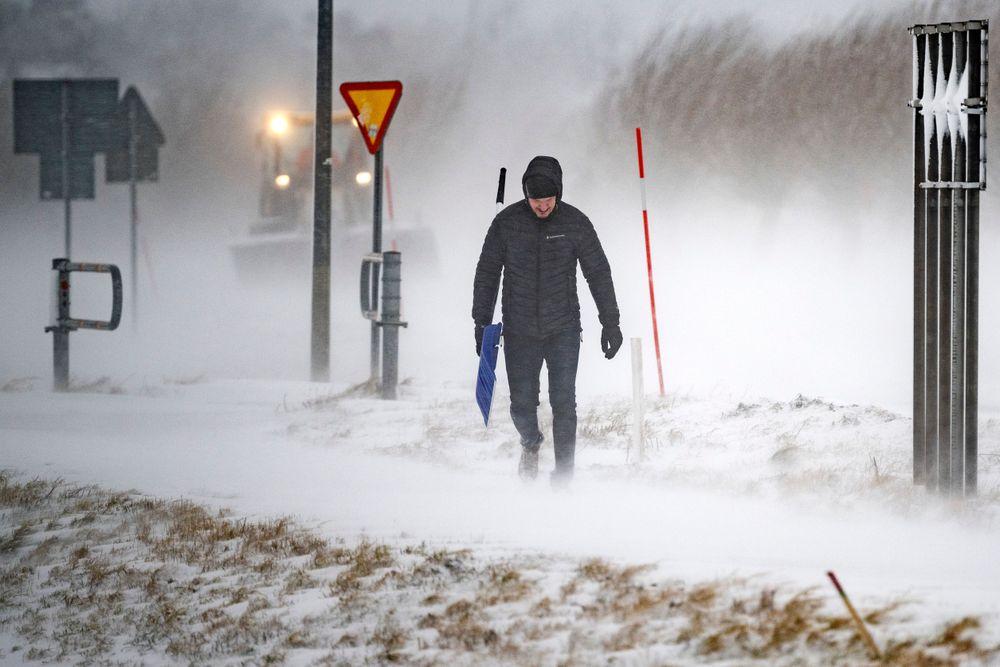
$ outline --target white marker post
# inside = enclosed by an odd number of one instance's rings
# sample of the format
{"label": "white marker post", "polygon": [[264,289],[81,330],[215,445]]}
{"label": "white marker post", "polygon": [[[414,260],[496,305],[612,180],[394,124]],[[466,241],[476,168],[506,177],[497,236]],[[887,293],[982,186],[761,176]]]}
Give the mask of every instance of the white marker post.
{"label": "white marker post", "polygon": [[642,462],[644,458],[644,396],[642,370],[642,343],[641,338],[631,338],[631,359],[633,390],[633,414],[632,447],[637,453],[637,462]]}

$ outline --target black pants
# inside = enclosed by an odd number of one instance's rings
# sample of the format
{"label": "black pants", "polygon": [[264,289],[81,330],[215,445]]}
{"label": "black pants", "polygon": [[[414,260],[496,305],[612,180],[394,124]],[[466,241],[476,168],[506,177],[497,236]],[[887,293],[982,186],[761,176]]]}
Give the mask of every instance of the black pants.
{"label": "black pants", "polygon": [[[540,373],[543,359],[548,370],[549,398],[553,416],[553,436],[556,471],[572,471],[574,464],[575,442],[577,421],[575,395],[575,387],[580,345],[580,331],[568,330],[543,338],[536,338],[504,333],[504,354],[511,398],[511,417],[523,443],[536,443],[539,432],[537,413],[540,389]],[[525,445],[537,451],[538,444]]]}

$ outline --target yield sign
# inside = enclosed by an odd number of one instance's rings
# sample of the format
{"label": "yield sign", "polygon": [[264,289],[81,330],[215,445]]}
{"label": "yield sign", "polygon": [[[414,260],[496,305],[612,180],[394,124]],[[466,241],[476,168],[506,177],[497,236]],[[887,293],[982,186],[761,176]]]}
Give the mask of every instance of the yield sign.
{"label": "yield sign", "polygon": [[380,147],[402,92],[402,84],[398,81],[380,81],[376,82],[345,82],[340,87],[340,91],[358,125],[367,148],[371,154],[375,154]]}

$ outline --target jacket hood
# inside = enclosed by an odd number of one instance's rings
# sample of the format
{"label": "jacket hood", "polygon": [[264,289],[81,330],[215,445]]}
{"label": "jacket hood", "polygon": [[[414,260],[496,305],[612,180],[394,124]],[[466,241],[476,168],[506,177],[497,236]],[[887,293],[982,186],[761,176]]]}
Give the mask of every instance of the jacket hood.
{"label": "jacket hood", "polygon": [[561,201],[563,191],[562,182],[562,171],[558,160],[553,157],[547,156],[536,156],[529,163],[522,177],[522,191],[527,200],[527,191],[525,185],[525,181],[532,176],[543,176],[555,182],[557,189],[557,201]]}

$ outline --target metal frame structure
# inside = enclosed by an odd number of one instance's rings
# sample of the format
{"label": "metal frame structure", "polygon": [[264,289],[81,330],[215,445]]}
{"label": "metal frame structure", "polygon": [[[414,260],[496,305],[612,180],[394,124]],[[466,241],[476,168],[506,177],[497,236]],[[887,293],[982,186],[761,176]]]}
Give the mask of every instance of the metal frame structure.
{"label": "metal frame structure", "polygon": [[[116,265],[99,263],[83,263],[71,262],[65,258],[52,259],[52,265],[54,284],[52,325],[45,327],[45,332],[53,332],[54,386],[55,391],[66,391],[69,387],[69,334],[80,329],[90,329],[108,331],[114,331],[120,323],[122,308],[122,279],[120,270]],[[70,317],[70,274],[74,272],[105,273],[110,274],[112,285],[112,311],[108,321],[78,319]]]}
{"label": "metal frame structure", "polygon": [[988,24],[987,20],[912,26],[909,30],[913,41],[913,83],[914,173],[914,322],[913,373],[913,481],[945,494],[974,495],[977,487],[978,425],[979,192],[986,188],[986,137]]}

